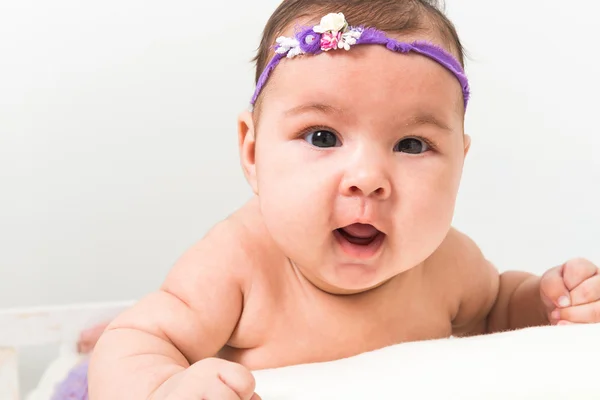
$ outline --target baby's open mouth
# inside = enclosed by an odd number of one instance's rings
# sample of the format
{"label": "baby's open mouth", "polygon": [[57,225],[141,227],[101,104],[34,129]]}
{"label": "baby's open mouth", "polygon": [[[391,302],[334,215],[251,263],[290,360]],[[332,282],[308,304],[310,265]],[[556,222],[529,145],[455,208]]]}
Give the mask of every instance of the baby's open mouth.
{"label": "baby's open mouth", "polygon": [[367,246],[371,244],[380,237],[384,235],[383,233],[373,226],[368,224],[362,224],[356,223],[336,230],[345,240],[352,244],[360,246]]}

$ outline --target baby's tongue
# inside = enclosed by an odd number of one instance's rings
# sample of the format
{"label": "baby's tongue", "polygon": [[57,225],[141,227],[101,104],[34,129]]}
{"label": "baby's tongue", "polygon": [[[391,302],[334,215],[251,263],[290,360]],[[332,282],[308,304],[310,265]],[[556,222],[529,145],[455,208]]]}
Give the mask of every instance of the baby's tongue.
{"label": "baby's tongue", "polygon": [[361,224],[357,223],[357,224],[350,225],[342,229],[349,235],[358,238],[370,238],[375,236],[379,232],[376,228],[371,225]]}

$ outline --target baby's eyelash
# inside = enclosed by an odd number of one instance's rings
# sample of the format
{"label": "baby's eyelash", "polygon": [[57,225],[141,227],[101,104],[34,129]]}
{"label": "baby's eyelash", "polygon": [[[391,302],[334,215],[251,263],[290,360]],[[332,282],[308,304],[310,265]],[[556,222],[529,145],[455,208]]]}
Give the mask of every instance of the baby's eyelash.
{"label": "baby's eyelash", "polygon": [[408,139],[415,139],[423,141],[429,148],[433,150],[437,150],[438,148],[438,144],[434,141],[430,139],[425,137],[412,135],[413,136],[407,136],[402,138],[397,142]]}
{"label": "baby's eyelash", "polygon": [[337,131],[329,127],[323,126],[317,126],[311,125],[299,130],[298,137],[302,138],[310,133],[316,132],[319,131],[329,131],[333,133],[341,140],[340,136]]}

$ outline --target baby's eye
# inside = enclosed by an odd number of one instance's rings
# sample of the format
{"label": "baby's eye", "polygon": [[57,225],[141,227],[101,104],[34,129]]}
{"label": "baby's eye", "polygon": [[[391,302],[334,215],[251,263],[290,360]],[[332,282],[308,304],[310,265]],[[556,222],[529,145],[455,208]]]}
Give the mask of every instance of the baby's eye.
{"label": "baby's eye", "polygon": [[330,131],[324,130],[317,130],[312,132],[311,132],[305,136],[305,140],[312,145],[318,147],[322,148],[326,148],[337,147],[341,144],[336,135]]}
{"label": "baby's eye", "polygon": [[413,138],[407,138],[398,142],[396,146],[394,147],[394,151],[406,153],[411,154],[420,154],[425,152],[429,150],[429,145],[421,139]]}

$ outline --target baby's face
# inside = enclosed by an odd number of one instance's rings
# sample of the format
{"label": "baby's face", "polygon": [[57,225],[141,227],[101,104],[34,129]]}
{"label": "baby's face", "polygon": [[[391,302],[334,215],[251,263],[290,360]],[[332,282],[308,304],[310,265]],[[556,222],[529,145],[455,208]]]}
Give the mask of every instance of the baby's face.
{"label": "baby's face", "polygon": [[435,62],[422,56],[397,54],[379,46],[356,46],[347,52],[340,50],[316,56],[308,56],[282,61],[272,75],[265,89],[252,163],[256,171],[248,176],[259,197],[265,222],[275,241],[303,274],[323,290],[336,293],[354,293],[372,288],[424,261],[440,245],[450,227],[469,138],[463,135],[463,99],[460,86],[455,77]]}

